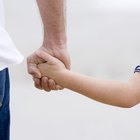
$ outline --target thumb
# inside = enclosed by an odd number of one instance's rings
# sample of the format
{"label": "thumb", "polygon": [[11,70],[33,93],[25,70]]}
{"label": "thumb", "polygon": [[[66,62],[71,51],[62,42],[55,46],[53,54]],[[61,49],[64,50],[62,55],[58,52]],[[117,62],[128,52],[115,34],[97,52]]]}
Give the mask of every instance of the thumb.
{"label": "thumb", "polygon": [[51,64],[55,62],[56,60],[56,58],[55,58],[49,54],[41,50],[38,50],[36,53],[39,57],[46,61],[49,65],[50,62]]}
{"label": "thumb", "polygon": [[41,78],[41,74],[39,70],[37,69],[36,65],[32,64],[28,64],[28,68],[27,66],[28,70],[28,73],[32,75],[32,76],[37,78]]}

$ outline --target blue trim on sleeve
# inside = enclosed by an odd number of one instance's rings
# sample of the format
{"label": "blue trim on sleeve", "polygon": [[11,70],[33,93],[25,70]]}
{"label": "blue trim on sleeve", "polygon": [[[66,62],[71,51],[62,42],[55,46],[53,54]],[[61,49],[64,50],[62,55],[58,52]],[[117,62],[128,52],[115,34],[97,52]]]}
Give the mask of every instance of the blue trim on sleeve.
{"label": "blue trim on sleeve", "polygon": [[136,72],[140,72],[140,65],[139,65],[135,68],[134,73]]}

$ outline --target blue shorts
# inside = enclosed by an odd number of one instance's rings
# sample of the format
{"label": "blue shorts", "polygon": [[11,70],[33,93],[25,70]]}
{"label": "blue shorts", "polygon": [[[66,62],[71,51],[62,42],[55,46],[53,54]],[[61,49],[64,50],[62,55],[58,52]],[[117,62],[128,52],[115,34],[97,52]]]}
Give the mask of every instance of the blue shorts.
{"label": "blue shorts", "polygon": [[9,138],[10,136],[10,118],[9,103],[9,87],[10,89],[9,82],[9,76],[8,69],[3,69],[5,70],[0,71],[0,140],[7,140],[11,139]]}

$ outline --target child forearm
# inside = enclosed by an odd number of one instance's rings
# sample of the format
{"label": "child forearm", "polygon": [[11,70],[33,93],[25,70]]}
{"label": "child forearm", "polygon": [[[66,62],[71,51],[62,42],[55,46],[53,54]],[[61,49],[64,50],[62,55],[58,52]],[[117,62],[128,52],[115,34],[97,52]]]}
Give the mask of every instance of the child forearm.
{"label": "child forearm", "polygon": [[138,103],[137,95],[136,97],[137,92],[132,83],[130,82],[123,82],[108,80],[101,80],[82,75],[66,70],[63,74],[57,75],[55,78],[56,82],[57,82],[62,86],[71,90],[79,93],[90,98],[103,103],[115,106],[126,107],[131,107]]}
{"label": "child forearm", "polygon": [[131,107],[139,103],[140,101],[140,72],[138,72],[134,73],[132,77],[128,82],[124,82],[109,80],[102,80],[78,74],[73,72],[66,69],[63,63],[54,57],[45,53],[41,52],[42,53],[37,54],[47,62],[43,64],[39,64],[38,67],[40,70],[43,76],[47,76],[52,79],[58,84],[65,88],[67,88],[74,91],[86,96],[94,100],[107,104],[115,106],[124,107],[126,108]]}

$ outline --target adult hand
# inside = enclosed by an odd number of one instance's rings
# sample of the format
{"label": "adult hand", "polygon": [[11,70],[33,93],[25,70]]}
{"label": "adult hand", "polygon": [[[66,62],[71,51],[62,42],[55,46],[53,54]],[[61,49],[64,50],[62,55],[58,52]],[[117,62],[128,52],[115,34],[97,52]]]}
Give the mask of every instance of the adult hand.
{"label": "adult hand", "polygon": [[[62,87],[61,87],[54,82],[54,80],[50,79],[47,77],[42,77],[40,72],[38,68],[37,67],[38,64],[43,63],[46,61],[44,60],[38,56],[37,55],[35,51],[34,53],[27,58],[27,61],[28,73],[32,75],[33,77],[35,87],[39,89],[43,89],[47,91],[54,90],[62,89]],[[70,58],[66,48],[65,47],[61,47],[55,46],[57,47],[42,47],[37,50],[37,51],[41,51],[39,50],[46,52],[62,61],[65,64],[66,68],[70,69]]]}

